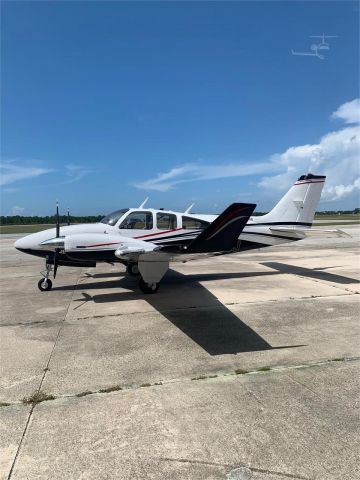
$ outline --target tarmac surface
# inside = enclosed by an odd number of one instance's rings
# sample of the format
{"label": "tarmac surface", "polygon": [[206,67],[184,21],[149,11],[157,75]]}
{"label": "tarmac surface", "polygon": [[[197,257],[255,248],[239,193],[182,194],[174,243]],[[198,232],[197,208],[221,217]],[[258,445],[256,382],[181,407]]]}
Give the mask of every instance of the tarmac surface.
{"label": "tarmac surface", "polygon": [[[359,301],[359,226],[348,226],[343,229],[353,237],[311,239],[284,246],[178,264],[165,277],[157,294],[146,296],[139,291],[136,279],[126,277],[122,266],[99,265],[96,269],[59,268],[52,292],[39,292],[37,285],[43,265],[42,260],[22,254],[13,248],[16,235],[1,235],[0,240],[1,285],[0,478],[13,480],[64,479],[285,480],[289,479],[318,480],[353,480],[359,478]],[[55,399],[25,405],[22,400],[40,391]]]}

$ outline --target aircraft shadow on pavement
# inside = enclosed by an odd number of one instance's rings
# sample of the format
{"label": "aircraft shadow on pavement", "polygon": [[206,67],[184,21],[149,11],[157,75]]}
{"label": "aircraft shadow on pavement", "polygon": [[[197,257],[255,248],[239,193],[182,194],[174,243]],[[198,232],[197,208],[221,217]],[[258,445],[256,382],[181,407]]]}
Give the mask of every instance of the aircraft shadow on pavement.
{"label": "aircraft shadow on pavement", "polygon": [[321,268],[317,268],[311,269],[282,263],[274,262],[263,262],[262,265],[271,268],[280,273],[285,274],[290,274],[313,278],[339,284],[356,284],[360,283],[359,280],[329,272],[324,271],[325,269]]}
{"label": "aircraft shadow on pavement", "polygon": [[[144,295],[138,290],[137,281],[131,278],[123,278],[116,281],[78,284],[77,289],[84,290],[104,288],[122,287],[133,291],[92,295],[82,291],[83,298],[78,299],[79,303],[78,308],[88,301],[99,303],[145,299],[149,304],[198,345],[212,356],[237,353],[299,347],[304,345],[279,346],[273,347],[268,342],[221,303],[215,296],[199,283],[200,281],[232,278],[244,278],[251,276],[275,275],[279,272],[263,272],[210,274],[186,275],[170,270],[158,293],[154,295]],[[183,288],[176,288],[176,284],[184,284]],[[59,287],[58,290],[63,289],[70,287]],[[190,303],[189,298],[193,299]]]}

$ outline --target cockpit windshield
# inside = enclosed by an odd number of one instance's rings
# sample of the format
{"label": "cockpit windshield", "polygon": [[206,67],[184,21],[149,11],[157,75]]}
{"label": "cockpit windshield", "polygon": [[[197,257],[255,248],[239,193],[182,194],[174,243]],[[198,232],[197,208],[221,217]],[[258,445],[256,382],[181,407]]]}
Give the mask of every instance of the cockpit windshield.
{"label": "cockpit windshield", "polygon": [[124,208],[126,209],[121,209],[113,212],[106,216],[101,219],[100,222],[101,223],[107,224],[111,226],[114,226],[117,222],[125,213],[129,211],[129,208]]}

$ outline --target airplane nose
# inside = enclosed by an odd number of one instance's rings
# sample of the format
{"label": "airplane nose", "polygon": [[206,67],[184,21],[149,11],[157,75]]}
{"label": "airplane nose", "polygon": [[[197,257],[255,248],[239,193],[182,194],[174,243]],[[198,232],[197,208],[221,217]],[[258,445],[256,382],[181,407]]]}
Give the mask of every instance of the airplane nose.
{"label": "airplane nose", "polygon": [[14,246],[17,249],[21,251],[27,250],[27,249],[31,248],[30,244],[33,242],[29,241],[29,236],[25,236],[27,237],[23,237],[15,241]]}

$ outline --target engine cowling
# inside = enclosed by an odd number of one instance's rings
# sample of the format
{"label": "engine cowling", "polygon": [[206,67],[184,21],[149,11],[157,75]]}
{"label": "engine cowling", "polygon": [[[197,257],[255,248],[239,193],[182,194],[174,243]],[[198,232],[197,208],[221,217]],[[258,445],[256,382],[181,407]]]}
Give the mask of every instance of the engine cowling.
{"label": "engine cowling", "polygon": [[64,247],[65,253],[80,252],[103,251],[114,251],[123,246],[124,246],[124,241],[123,237],[118,236],[104,233],[99,234],[95,233],[87,233],[85,234],[77,234],[66,236],[64,240]]}

